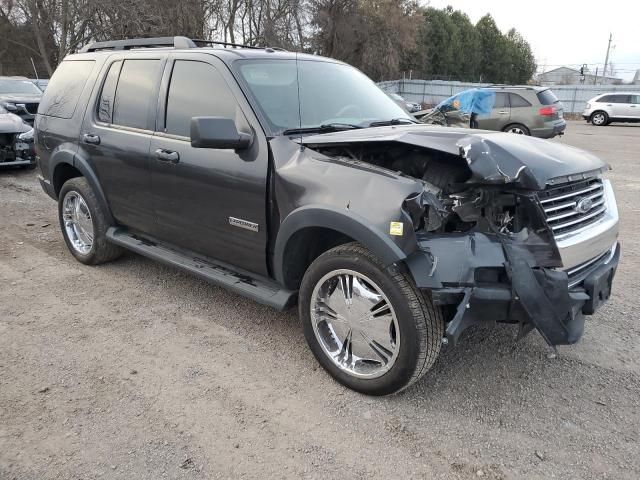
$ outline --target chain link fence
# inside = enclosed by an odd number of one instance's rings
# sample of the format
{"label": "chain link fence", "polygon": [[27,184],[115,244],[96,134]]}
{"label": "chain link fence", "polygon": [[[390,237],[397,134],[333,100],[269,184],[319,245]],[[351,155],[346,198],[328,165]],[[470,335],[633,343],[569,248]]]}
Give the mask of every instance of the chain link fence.
{"label": "chain link fence", "polygon": [[[408,101],[420,103],[426,106],[432,106],[447,98],[467,89],[488,86],[492,84],[466,82],[431,80],[414,80],[403,79],[399,80],[381,82],[377,84],[386,92],[399,94]],[[619,91],[640,93],[640,85],[622,85],[618,86],[608,85],[601,86],[587,85],[557,85],[549,87],[563,104],[565,113],[578,114],[584,110],[588,100],[600,94]]]}

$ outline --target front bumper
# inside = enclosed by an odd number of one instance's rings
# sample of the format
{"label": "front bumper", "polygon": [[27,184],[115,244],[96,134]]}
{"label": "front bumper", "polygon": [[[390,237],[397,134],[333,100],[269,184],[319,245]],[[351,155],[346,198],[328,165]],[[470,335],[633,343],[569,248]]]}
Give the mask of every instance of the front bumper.
{"label": "front bumper", "polygon": [[408,258],[407,265],[418,287],[430,291],[435,304],[457,306],[451,321],[447,324],[446,335],[449,342],[455,344],[463,330],[473,324],[490,321],[520,324],[523,329],[535,327],[550,345],[574,344],[581,338],[584,328],[584,315],[591,315],[609,298],[613,280],[620,256],[620,246],[616,243],[584,268],[564,270],[537,267],[535,255],[518,246],[504,243],[496,235],[473,233],[468,234],[425,236],[420,240],[420,250]]}

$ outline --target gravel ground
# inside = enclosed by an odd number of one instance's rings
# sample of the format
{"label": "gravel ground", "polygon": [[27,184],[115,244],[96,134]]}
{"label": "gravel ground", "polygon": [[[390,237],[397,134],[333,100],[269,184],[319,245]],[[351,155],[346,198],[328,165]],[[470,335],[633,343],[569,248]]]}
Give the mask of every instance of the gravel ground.
{"label": "gravel ground", "polygon": [[580,344],[561,348],[558,358],[547,358],[549,350],[536,332],[516,344],[514,327],[501,326],[468,330],[457,348],[444,350],[435,368],[413,388],[390,398],[368,398],[340,387],[319,368],[307,348],[295,312],[279,313],[133,254],[101,267],[82,266],[67,251],[57,225],[56,206],[39,188],[34,172],[0,171],[0,479],[319,478],[538,478],[543,479],[640,478],[640,358],[637,292],[639,260],[640,125],[598,128],[571,121],[566,136],[556,141],[589,149],[610,162],[622,220],[623,257],[611,301],[589,320]]}

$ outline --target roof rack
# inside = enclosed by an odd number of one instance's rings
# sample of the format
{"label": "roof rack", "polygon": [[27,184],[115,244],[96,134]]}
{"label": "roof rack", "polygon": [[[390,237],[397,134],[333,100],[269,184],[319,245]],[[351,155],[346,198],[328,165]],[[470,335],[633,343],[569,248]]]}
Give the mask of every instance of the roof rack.
{"label": "roof rack", "polygon": [[192,39],[182,36],[176,36],[173,37],[139,38],[131,39],[96,42],[87,45],[78,51],[80,53],[93,52],[103,50],[128,50],[136,48],[165,48],[186,49],[202,47],[205,45],[219,45],[225,48],[231,47],[232,48],[265,49],[276,51],[284,51],[284,49],[273,47],[268,47],[252,46],[227,42],[213,41],[198,39]]}

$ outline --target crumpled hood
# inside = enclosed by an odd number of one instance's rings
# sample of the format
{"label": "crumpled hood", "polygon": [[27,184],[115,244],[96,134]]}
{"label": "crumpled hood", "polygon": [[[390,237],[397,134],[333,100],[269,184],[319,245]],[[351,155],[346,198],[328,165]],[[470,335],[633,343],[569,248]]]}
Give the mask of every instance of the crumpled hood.
{"label": "crumpled hood", "polygon": [[344,143],[377,142],[397,142],[440,151],[462,156],[467,162],[472,172],[471,182],[489,184],[510,184],[524,188],[539,190],[544,189],[551,179],[562,178],[583,173],[603,171],[609,169],[606,163],[594,155],[580,149],[555,142],[531,137],[506,133],[425,125],[407,125],[370,128],[344,131],[305,137],[298,141],[311,148],[315,145],[338,145]]}
{"label": "crumpled hood", "polygon": [[33,127],[23,122],[22,118],[12,113],[0,113],[0,134],[7,133],[23,133],[28,131]]}

